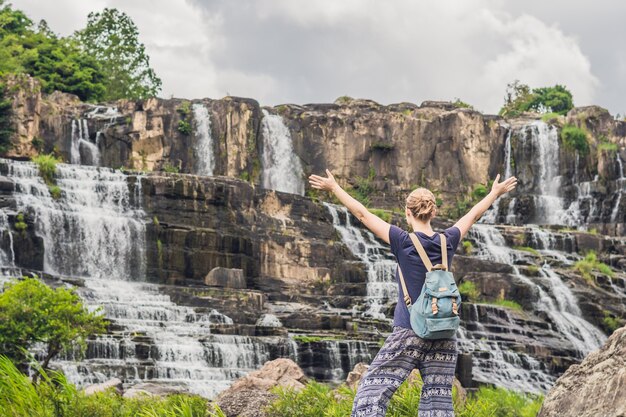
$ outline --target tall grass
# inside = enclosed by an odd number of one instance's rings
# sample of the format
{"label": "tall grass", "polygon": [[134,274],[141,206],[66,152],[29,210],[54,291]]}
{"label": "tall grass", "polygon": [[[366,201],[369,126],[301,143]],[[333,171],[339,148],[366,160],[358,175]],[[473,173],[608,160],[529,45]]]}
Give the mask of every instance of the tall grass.
{"label": "tall grass", "polygon": [[[266,410],[268,417],[342,417],[349,416],[354,398],[356,392],[343,385],[334,390],[327,386],[313,381],[307,384],[304,389],[299,392],[289,388],[281,388],[274,390],[278,397]],[[453,399],[456,417],[535,417],[541,407],[542,397],[524,394],[499,388],[482,387],[475,394],[470,394],[464,404],[460,403],[456,391],[453,389]],[[417,413],[421,392],[422,384],[420,380],[415,380],[410,383],[406,382],[401,385],[390,401],[386,417],[414,417]]]}
{"label": "tall grass", "polygon": [[41,379],[36,385],[31,382],[30,378],[19,371],[7,357],[0,355],[0,409],[5,413],[1,416],[22,417],[226,417],[217,406],[211,406],[201,397],[189,395],[173,395],[166,397],[143,397],[128,399],[123,398],[112,389],[87,396],[81,392],[60,373],[41,371]]}

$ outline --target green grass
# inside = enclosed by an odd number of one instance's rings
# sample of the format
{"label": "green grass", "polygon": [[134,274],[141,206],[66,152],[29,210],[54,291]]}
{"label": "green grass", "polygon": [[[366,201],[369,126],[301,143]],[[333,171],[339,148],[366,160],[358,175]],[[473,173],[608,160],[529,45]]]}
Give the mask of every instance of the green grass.
{"label": "green grass", "polygon": [[313,343],[317,342],[328,341],[339,340],[339,337],[335,336],[321,336],[299,335],[295,335],[292,339],[297,342],[302,343]]}
{"label": "green grass", "polygon": [[170,163],[165,163],[163,166],[163,171],[169,173],[179,173],[179,171],[180,171],[178,167]]}
{"label": "green grass", "polygon": [[535,249],[531,247],[525,246],[514,246],[513,249],[522,251],[530,253],[536,256],[541,256],[539,252]]}
{"label": "green grass", "polygon": [[612,333],[616,330],[624,325],[624,320],[621,319],[613,316],[607,311],[604,311],[603,326],[610,332],[608,333]]}
{"label": "green grass", "polygon": [[49,185],[49,191],[53,199],[55,199],[55,200],[60,198],[62,194],[61,189],[58,185]]}
{"label": "green grass", "polygon": [[549,123],[554,121],[558,121],[561,116],[560,114],[552,112],[542,115],[541,120],[546,123]]}
{"label": "green grass", "polygon": [[462,242],[463,250],[464,254],[468,255],[471,254],[474,248],[472,243],[469,241],[466,240]]}
{"label": "green grass", "polygon": [[469,300],[476,301],[480,298],[480,292],[472,281],[463,281],[458,287],[460,293],[465,300]]}
{"label": "green grass", "polygon": [[369,211],[373,214],[380,218],[384,221],[388,223],[390,223],[392,219],[392,212],[388,210],[371,208],[370,207]]}
{"label": "green grass", "polygon": [[589,151],[588,137],[587,133],[583,129],[573,125],[567,125],[562,128],[560,136],[563,143],[566,147],[577,150],[583,154],[587,154]]}
{"label": "green grass", "polygon": [[610,142],[606,141],[608,142],[600,142],[598,145],[598,150],[611,152],[615,152],[619,149],[617,144],[615,143]]}
{"label": "green grass", "polygon": [[[300,392],[290,388],[275,388],[274,392],[279,397],[265,409],[268,417],[345,417],[349,415],[354,401],[355,391],[343,385],[333,390],[327,385],[311,381]],[[536,417],[544,397],[524,394],[499,388],[481,387],[474,393],[469,394],[465,404],[460,403],[456,389],[453,389],[453,400],[456,417]],[[406,381],[401,385],[391,399],[386,415],[388,417],[415,417],[419,405],[422,388],[422,381],[418,378],[410,383]]]}
{"label": "green grass", "polygon": [[42,178],[47,185],[54,185],[55,183],[56,165],[62,161],[51,154],[40,154],[31,160],[38,166],[39,173]]}
{"label": "green grass", "polygon": [[598,260],[595,252],[591,251],[587,253],[583,259],[579,260],[574,264],[573,269],[577,271],[585,280],[591,284],[595,284],[593,273],[595,271],[613,278],[614,272],[611,267],[602,262]]}
{"label": "green grass", "polygon": [[52,372],[42,372],[42,378],[38,384],[34,385],[28,376],[21,373],[8,358],[0,355],[0,410],[4,411],[4,415],[15,417],[160,417],[224,417],[223,413],[215,406],[209,406],[208,401],[200,397],[191,395],[175,395],[164,397],[142,397],[131,399],[126,399],[120,396],[113,390],[109,390],[88,396],[81,392],[60,373]]}
{"label": "green grass", "polygon": [[485,302],[480,302],[483,304],[495,305],[515,310],[519,311],[523,311],[523,307],[518,303],[512,300],[503,299],[499,299],[497,300]]}
{"label": "green grass", "polygon": [[380,141],[378,141],[371,144],[370,148],[373,150],[379,150],[385,152],[393,150],[396,146],[392,143]]}
{"label": "green grass", "polygon": [[455,98],[457,99],[453,102],[451,103],[457,108],[464,108],[473,109],[475,108],[471,105],[463,101],[458,98]]}

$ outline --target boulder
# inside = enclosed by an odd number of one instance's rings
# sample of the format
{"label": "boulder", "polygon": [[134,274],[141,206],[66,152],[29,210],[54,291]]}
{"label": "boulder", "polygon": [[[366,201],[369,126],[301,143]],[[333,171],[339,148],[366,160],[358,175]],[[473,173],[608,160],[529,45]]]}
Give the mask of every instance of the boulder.
{"label": "boulder", "polygon": [[246,289],[246,281],[242,269],[227,268],[221,267],[215,267],[206,276],[204,281],[206,285],[237,289]]}
{"label": "boulder", "polygon": [[121,395],[122,393],[123,384],[121,380],[117,378],[114,378],[109,380],[102,383],[90,385],[83,389],[83,393],[86,395],[92,395],[99,392],[103,392],[111,388],[115,388],[116,392]]}
{"label": "boulder", "polygon": [[361,362],[356,364],[352,371],[347,375],[346,383],[350,388],[356,390],[357,387],[361,379],[369,367],[366,363]]}
{"label": "boulder", "polygon": [[302,389],[306,380],[304,373],[296,363],[290,359],[280,358],[266,363],[261,369],[257,370],[238,380],[230,387],[219,395],[216,401],[220,407],[228,417],[234,416],[247,417],[259,417],[264,416],[263,409],[277,396],[269,391],[276,386],[293,388],[297,390]]}
{"label": "boulder", "polygon": [[146,382],[148,383],[140,383],[126,390],[123,396],[125,398],[134,398],[142,396],[157,397],[161,397],[174,394],[188,393],[188,390],[184,387],[180,386],[164,385]]}
{"label": "boulder", "polygon": [[600,349],[588,355],[581,364],[570,366],[566,372],[559,378],[553,387],[548,393],[537,417],[575,416],[580,417],[626,417],[626,362],[626,327],[616,330],[613,334]]}

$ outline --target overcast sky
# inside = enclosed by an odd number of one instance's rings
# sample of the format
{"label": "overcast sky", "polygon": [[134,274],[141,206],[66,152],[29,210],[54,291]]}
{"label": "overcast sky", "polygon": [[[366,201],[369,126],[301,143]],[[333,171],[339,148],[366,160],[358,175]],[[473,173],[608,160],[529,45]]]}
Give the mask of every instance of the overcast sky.
{"label": "overcast sky", "polygon": [[440,0],[108,0],[12,0],[14,6],[25,11],[33,20],[46,19],[53,31],[65,35],[85,26],[87,13],[107,7],[115,7],[129,14],[139,27],[141,41],[145,44],[153,66],[163,82],[162,97],[201,98],[220,98],[228,94],[255,98],[263,104],[330,102],[343,95],[372,99],[384,104],[405,101],[419,103],[425,100],[464,100],[483,112],[494,113],[501,107],[507,83],[517,79],[534,87],[563,83],[573,92],[575,105],[599,104],[614,113],[626,114],[626,2],[619,0],[580,1]]}

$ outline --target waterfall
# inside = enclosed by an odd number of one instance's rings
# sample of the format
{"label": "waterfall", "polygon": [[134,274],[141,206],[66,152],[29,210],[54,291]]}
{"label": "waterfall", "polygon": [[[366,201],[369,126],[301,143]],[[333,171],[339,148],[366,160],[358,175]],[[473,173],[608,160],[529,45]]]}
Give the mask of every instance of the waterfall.
{"label": "waterfall", "polygon": [[[145,214],[141,208],[141,177],[136,180],[134,194],[130,191],[132,180],[124,174],[109,169],[61,164],[57,165],[56,178],[62,197],[54,199],[38,173],[38,168],[32,163],[0,160],[6,168],[7,176],[15,185],[14,197],[17,212],[22,212],[34,226],[34,232],[44,240],[44,272],[55,275],[83,277],[85,285],[77,290],[90,309],[102,308],[106,318],[114,324],[110,333],[88,340],[87,359],[83,360],[71,353],[55,361],[55,365],[63,369],[70,381],[80,386],[119,377],[127,383],[145,381],[180,385],[195,393],[211,398],[231,384],[233,380],[262,365],[282,340],[210,334],[210,325],[232,323],[231,319],[215,311],[205,314],[196,313],[193,308],[175,305],[158,285],[145,283]],[[9,208],[3,208],[0,217],[0,226],[4,244],[11,232],[7,219]],[[10,256],[2,255],[2,268],[10,266]]]}
{"label": "waterfall", "polygon": [[367,269],[368,279],[366,286],[367,296],[367,315],[379,319],[384,319],[386,314],[382,311],[386,304],[397,301],[398,291],[395,275],[397,264],[391,255],[388,248],[380,244],[371,232],[352,226],[351,221],[352,217],[346,208],[324,203],[333,218],[333,224],[343,241],[353,254],[365,264]]}
{"label": "waterfall", "polygon": [[[77,119],[73,119],[71,123],[71,130],[70,163],[77,165],[86,165],[99,166],[101,162],[100,145],[101,138],[104,130],[114,123],[120,115],[116,107],[100,106],[92,106],[91,110],[85,113],[83,118]],[[102,129],[97,130],[95,137],[95,142],[92,142],[89,132],[89,120],[102,120],[107,121]]]}
{"label": "waterfall", "polygon": [[[505,169],[504,176],[499,180],[503,181],[508,178],[512,175],[511,162],[511,138],[513,130],[510,126],[507,125],[508,130],[505,141],[505,150],[504,163]],[[479,223],[493,224],[496,223],[499,211],[499,204],[500,200],[498,198],[493,204],[488,211],[486,211],[479,221]],[[509,220],[509,214],[507,214],[507,218],[506,223],[514,222],[515,218],[513,216],[513,220]],[[509,205],[509,212],[511,208],[511,205]],[[514,198],[512,201],[514,205]]]}
{"label": "waterfall", "polygon": [[195,125],[195,132],[196,144],[195,148],[196,152],[196,175],[212,176],[213,174],[215,164],[213,150],[213,140],[211,134],[211,123],[209,111],[203,103],[196,103],[192,105],[193,117]]}
{"label": "waterfall", "polygon": [[606,338],[602,332],[583,318],[576,299],[569,287],[565,285],[559,275],[554,272],[546,262],[542,267],[539,272],[547,283],[548,292],[541,286],[521,274],[515,263],[517,259],[527,255],[523,253],[517,253],[506,246],[504,239],[498,229],[493,226],[483,225],[475,225],[469,233],[480,245],[477,252],[479,258],[511,265],[516,277],[531,287],[535,289],[540,298],[535,305],[535,310],[545,312],[551,319],[558,332],[570,342],[581,358],[590,352],[600,347]]}
{"label": "waterfall", "polygon": [[294,153],[292,141],[289,130],[285,125],[281,116],[269,114],[268,110],[263,110],[262,129],[263,146],[262,155],[262,184],[264,188],[273,189],[279,191],[302,195],[304,195],[303,169],[299,157]]}
{"label": "waterfall", "polygon": [[[626,178],[624,177],[624,173],[623,164],[619,152],[616,152],[616,158],[618,166],[619,173],[619,177],[616,181],[618,189],[617,194],[616,202],[611,212],[610,221],[612,223],[616,223],[617,221],[623,192],[626,188]],[[623,218],[620,220],[623,221]]]}
{"label": "waterfall", "polygon": [[[523,127],[521,131],[529,131],[539,170],[537,181],[539,195],[535,195],[536,217],[540,224],[559,224],[576,225],[578,221],[570,210],[565,210],[564,205],[560,192],[562,181],[558,174],[559,166],[559,148],[558,129],[541,121],[535,121]],[[525,134],[520,136],[525,139]]]}

